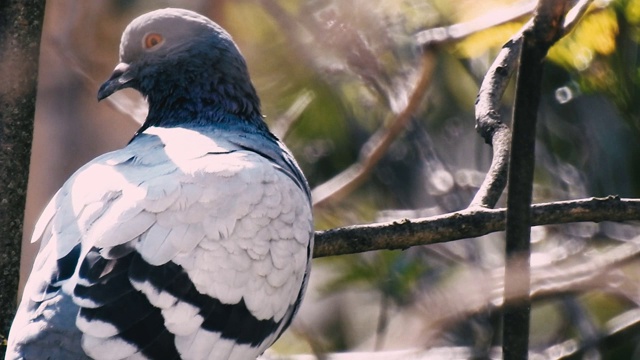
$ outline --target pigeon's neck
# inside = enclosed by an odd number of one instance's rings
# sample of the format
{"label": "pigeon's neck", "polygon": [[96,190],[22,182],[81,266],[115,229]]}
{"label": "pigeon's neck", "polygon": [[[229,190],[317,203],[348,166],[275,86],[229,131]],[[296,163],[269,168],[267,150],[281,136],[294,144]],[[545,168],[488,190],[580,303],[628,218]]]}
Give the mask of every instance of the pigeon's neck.
{"label": "pigeon's neck", "polygon": [[141,131],[150,126],[167,127],[174,127],[183,125],[196,126],[228,126],[241,125],[242,127],[253,128],[258,132],[268,130],[260,112],[260,102],[253,87],[249,81],[235,82],[225,82],[218,79],[218,81],[183,83],[177,83],[170,86],[156,87],[155,88],[168,89],[164,92],[154,91],[148,93],[149,113]]}

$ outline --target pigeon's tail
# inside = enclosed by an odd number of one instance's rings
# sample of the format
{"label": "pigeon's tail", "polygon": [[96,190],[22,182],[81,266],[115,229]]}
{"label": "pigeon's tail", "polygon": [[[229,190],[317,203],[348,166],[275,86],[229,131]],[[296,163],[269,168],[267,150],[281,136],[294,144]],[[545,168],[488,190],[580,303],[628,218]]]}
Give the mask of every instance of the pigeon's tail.
{"label": "pigeon's tail", "polygon": [[[70,296],[60,292],[55,296],[42,302],[34,302],[30,300],[25,300],[31,302],[29,309],[22,305],[14,322],[10,336],[5,360],[21,360],[40,359],[61,360],[90,359],[81,350],[81,333],[75,325],[76,316],[78,308],[73,302]],[[39,313],[35,319],[29,320],[28,313]]]}

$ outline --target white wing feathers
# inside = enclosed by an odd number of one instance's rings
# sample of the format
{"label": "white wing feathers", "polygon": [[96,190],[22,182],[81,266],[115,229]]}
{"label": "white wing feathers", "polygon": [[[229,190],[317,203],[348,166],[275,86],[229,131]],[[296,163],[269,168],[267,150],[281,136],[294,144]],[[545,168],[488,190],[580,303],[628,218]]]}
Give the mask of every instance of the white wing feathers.
{"label": "white wing feathers", "polygon": [[[119,248],[134,248],[148,264],[157,266],[172,262],[182,267],[199,293],[218,300],[223,304],[235,304],[243,300],[249,312],[258,320],[286,321],[298,300],[308,263],[309,248],[313,232],[308,194],[288,174],[267,158],[225,139],[220,133],[208,134],[180,128],[165,129],[150,128],[126,148],[99,157],[76,172],[52,200],[36,227],[34,239],[43,241],[30,283],[46,283],[58,260],[68,255],[81,244],[78,264],[92,248],[99,248],[101,256],[106,259]],[[166,328],[175,335],[176,346],[182,354],[215,341],[224,342],[219,333],[200,329],[204,319],[198,307],[189,304],[148,281],[138,282],[132,280],[133,286],[144,294],[152,305],[161,309]],[[118,330],[107,324],[82,319],[78,321],[79,328],[86,333],[83,346],[101,348],[118,339],[111,338]],[[78,282],[78,265],[74,274],[62,287],[70,295]],[[253,344],[234,350],[230,344],[229,352],[245,353]],[[73,299],[81,306],[92,306],[79,299]],[[30,284],[35,295],[38,285]],[[132,349],[126,348],[124,352],[132,355]]]}

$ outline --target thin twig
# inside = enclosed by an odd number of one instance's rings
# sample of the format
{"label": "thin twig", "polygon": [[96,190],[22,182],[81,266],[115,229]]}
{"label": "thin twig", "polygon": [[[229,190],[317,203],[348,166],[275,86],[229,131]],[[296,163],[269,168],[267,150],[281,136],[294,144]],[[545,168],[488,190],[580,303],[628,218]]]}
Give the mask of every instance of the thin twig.
{"label": "thin twig", "polygon": [[429,47],[435,44],[445,44],[457,42],[474,34],[491,28],[499,25],[513,21],[531,13],[535,9],[536,1],[529,1],[510,6],[506,8],[497,9],[489,14],[480,17],[471,21],[455,24],[448,26],[429,29],[420,32],[416,34],[416,39],[419,45],[423,47]]}
{"label": "thin twig", "polygon": [[304,90],[296,99],[286,112],[282,115],[272,124],[271,129],[272,133],[282,140],[286,138],[295,122],[299,120],[302,113],[313,100],[315,96],[313,92],[309,90]]}
{"label": "thin twig", "polygon": [[579,0],[572,9],[568,11],[564,20],[563,26],[565,35],[571,32],[585,13],[586,13],[589,7],[593,0]]}
{"label": "thin twig", "polygon": [[341,199],[361,184],[398,136],[402,133],[422,101],[431,81],[435,62],[435,55],[429,50],[423,55],[422,72],[405,108],[391,121],[388,127],[380,129],[363,145],[358,161],[328,181],[312,189],[313,206],[321,206],[331,200]]}
{"label": "thin twig", "polygon": [[513,73],[521,45],[521,39],[509,41],[503,48],[489,70],[481,85],[475,107],[476,119],[476,129],[487,143],[491,144],[493,149],[493,157],[491,166],[483,182],[471,203],[470,208],[479,206],[493,208],[500,197],[506,185],[509,153],[509,147],[511,143],[511,132],[508,126],[502,122],[499,112],[501,98]]}
{"label": "thin twig", "polygon": [[621,288],[619,281],[609,281],[613,270],[619,269],[640,257],[640,236],[620,244],[587,257],[586,261],[568,266],[560,266],[537,268],[532,271],[531,298],[538,300],[549,298],[564,293],[575,293],[600,288]]}

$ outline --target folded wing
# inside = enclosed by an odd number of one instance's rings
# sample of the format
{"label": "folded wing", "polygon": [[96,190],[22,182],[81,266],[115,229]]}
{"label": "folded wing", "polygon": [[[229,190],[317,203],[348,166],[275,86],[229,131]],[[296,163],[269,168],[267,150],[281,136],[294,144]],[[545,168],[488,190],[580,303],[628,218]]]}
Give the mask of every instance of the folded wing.
{"label": "folded wing", "polygon": [[150,128],[124,149],[99,157],[78,171],[55,196],[38,223],[34,237],[43,241],[10,337],[10,349],[16,354],[49,354],[52,339],[61,343],[59,359],[85,358],[85,354],[97,359],[147,358],[152,359],[243,359],[257,356],[278,337],[293,316],[306,283],[313,233],[308,186],[289,154],[273,139],[247,139],[252,135],[188,130]]}

